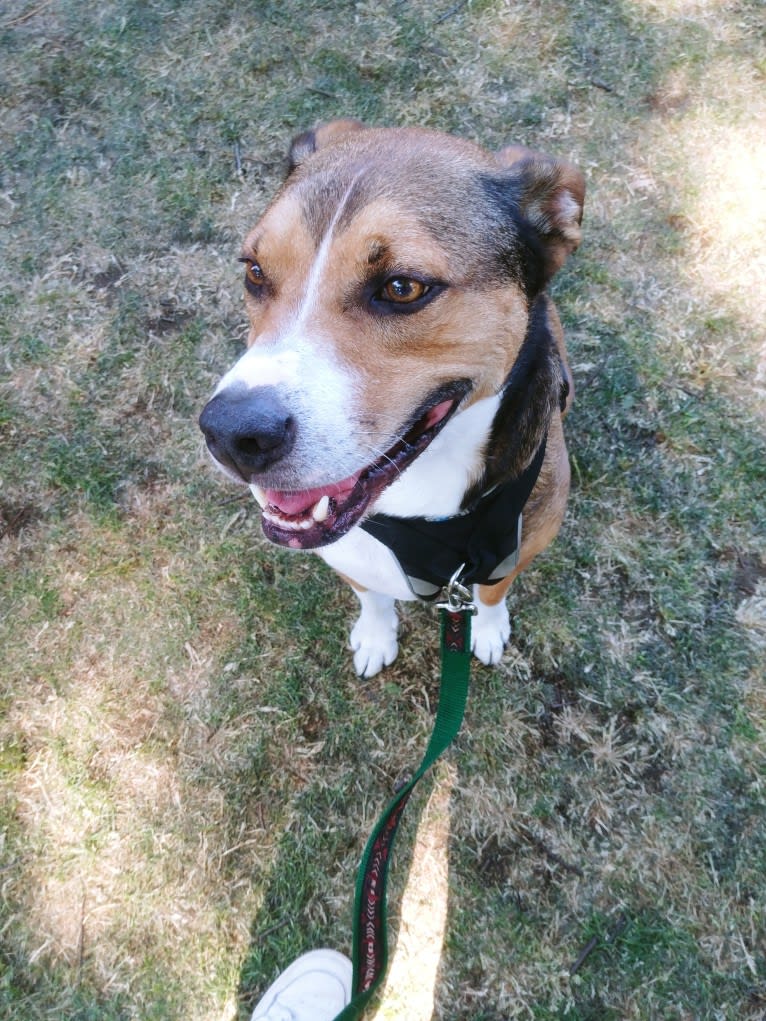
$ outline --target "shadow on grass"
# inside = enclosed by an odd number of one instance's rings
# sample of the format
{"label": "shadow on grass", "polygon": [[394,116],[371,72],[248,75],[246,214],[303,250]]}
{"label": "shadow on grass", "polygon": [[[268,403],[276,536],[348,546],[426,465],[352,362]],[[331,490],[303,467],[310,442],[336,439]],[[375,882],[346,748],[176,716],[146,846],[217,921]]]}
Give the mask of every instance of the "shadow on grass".
{"label": "shadow on grass", "polygon": [[[285,140],[316,119],[353,114],[378,123],[426,123],[500,145],[512,139],[573,155],[591,179],[583,248],[553,287],[568,333],[579,393],[566,429],[575,470],[570,514],[560,539],[511,595],[516,617],[515,649],[498,672],[476,671],[467,724],[459,741],[453,806],[448,928],[435,1017],[491,1021],[523,1011],[538,1019],[665,1016],[671,1002],[700,1017],[760,1018],[766,986],[755,905],[762,904],[766,849],[763,794],[758,786],[756,657],[733,619],[738,603],[758,593],[765,442],[749,403],[754,369],[735,342],[727,375],[728,334],[746,335],[751,313],[700,295],[691,254],[693,196],[677,190],[694,177],[682,132],[709,70],[708,51],[747,61],[734,21],[754,19],[755,5],[739,4],[722,12],[719,39],[682,7],[660,20],[651,5],[582,3],[509,7],[477,0],[465,5],[394,4],[370,16],[363,4],[302,4],[299,18],[287,5],[113,4],[87,32],[84,5],[62,4],[63,31],[35,49],[36,118],[20,118],[8,164],[14,201],[45,242],[44,271],[93,244],[117,249],[134,275],[144,254],[170,259],[177,275],[217,256],[216,243],[236,249],[234,226],[222,215],[234,189],[258,189],[261,175],[273,182]],[[275,724],[225,748],[241,765],[199,771],[194,781],[209,791],[224,785],[221,826],[232,833],[254,818],[281,832],[268,865],[244,877],[262,898],[238,980],[242,1017],[275,973],[312,945],[349,946],[354,865],[391,783],[415,763],[435,694],[436,644],[419,635],[431,627],[428,614],[407,610],[401,661],[372,685],[357,686],[341,650],[352,602],[323,571],[316,578],[266,552],[250,574],[240,565],[253,549],[244,539],[230,548],[245,594],[237,607],[245,636],[215,655],[260,677],[265,630],[276,648],[263,689],[239,697],[222,667],[208,707],[210,727],[264,704],[275,710]],[[192,421],[221,350],[204,349],[219,292],[207,282],[194,299],[205,314],[162,328],[167,309],[141,280],[118,286],[115,265],[88,272],[112,332],[101,348],[75,304],[67,305],[71,334],[87,338],[68,372],[62,369],[68,326],[63,297],[32,290],[40,260],[31,243],[17,266],[21,298],[3,305],[8,339],[25,313],[32,321],[20,347],[23,365],[0,408],[10,520],[31,526],[108,519],[117,536],[131,511],[119,503],[126,482],[142,495],[181,476],[179,415]],[[176,1019],[188,994],[181,967],[166,959],[135,963],[133,986],[117,993],[84,962],[41,964],[16,943],[4,949],[0,1003],[10,1018]],[[34,875],[34,860],[23,855],[3,865],[3,910],[19,932],[26,902],[16,900],[8,879]],[[603,938],[619,908],[631,922],[614,944],[589,956],[572,981],[564,973],[590,938]],[[68,579],[30,611],[35,628],[69,614]],[[680,140],[675,157],[660,149],[655,181],[644,179],[660,129]],[[395,877],[402,886],[417,811],[402,834]],[[136,73],[136,55],[157,57],[164,49],[168,61],[153,75]],[[210,34],[227,61],[208,70],[199,55]],[[249,154],[244,179],[232,183],[233,145]],[[184,496],[193,503],[209,493],[191,482]],[[13,775],[16,751],[5,745],[3,765]],[[89,529],[72,523],[72,549]],[[43,456],[46,490],[32,470]],[[22,399],[35,378],[35,403]]]}

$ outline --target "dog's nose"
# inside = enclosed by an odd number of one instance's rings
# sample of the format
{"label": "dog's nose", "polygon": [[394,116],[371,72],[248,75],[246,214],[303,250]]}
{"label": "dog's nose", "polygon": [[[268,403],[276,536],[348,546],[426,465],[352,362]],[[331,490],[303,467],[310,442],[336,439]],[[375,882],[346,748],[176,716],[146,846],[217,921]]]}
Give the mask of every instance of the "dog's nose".
{"label": "dog's nose", "polygon": [[199,424],[211,453],[220,463],[236,472],[247,482],[286,456],[295,444],[296,423],[273,386],[249,388],[240,385],[230,387],[215,395],[207,404],[200,415]]}

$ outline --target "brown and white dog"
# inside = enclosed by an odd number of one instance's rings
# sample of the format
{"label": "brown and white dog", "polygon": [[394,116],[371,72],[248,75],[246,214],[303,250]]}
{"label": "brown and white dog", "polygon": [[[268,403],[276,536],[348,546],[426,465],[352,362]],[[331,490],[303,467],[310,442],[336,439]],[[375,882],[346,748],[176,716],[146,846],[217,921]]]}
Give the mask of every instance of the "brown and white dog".
{"label": "brown and white dog", "polygon": [[474,592],[473,652],[485,664],[497,663],[511,631],[504,597],[514,577],[553,540],[562,522],[569,486],[569,468],[561,420],[572,400],[572,389],[560,321],[544,286],[579,243],[585,180],[573,166],[513,145],[494,155],[464,140],[423,129],[369,129],[354,120],[326,123],[293,141],[288,179],[244,243],[245,293],[250,325],[247,350],[220,382],[199,420],[210,451],[226,474],[249,485],[262,508],[262,531],[275,543],[296,550],[313,549],[354,588],[362,608],[350,636],[357,673],[370,678],[397,654],[396,599],[415,599],[412,582],[391,549],[362,526],[374,514],[387,520],[462,520],[475,505],[523,475],[537,456],[532,492],[524,507],[520,545],[504,576],[482,577]]}

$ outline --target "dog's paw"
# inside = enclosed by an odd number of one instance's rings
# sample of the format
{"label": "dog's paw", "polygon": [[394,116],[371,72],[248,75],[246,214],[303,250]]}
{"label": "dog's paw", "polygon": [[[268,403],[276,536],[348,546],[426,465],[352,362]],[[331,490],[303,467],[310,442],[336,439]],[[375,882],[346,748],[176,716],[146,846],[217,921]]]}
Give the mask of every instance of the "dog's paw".
{"label": "dog's paw", "polygon": [[506,605],[502,602],[494,606],[487,606],[478,602],[478,612],[473,619],[471,628],[472,652],[482,663],[489,666],[497,664],[500,660],[511,633],[510,617]]}
{"label": "dog's paw", "polygon": [[395,660],[398,650],[397,634],[398,624],[393,599],[371,592],[357,593],[360,600],[362,611],[350,634],[350,647],[354,652],[354,667],[359,677],[370,678],[376,675],[384,666],[388,666]]}
{"label": "dog's paw", "polygon": [[398,645],[396,629],[376,630],[372,632],[365,626],[366,622],[360,617],[350,634],[350,648],[354,651],[353,661],[356,672],[360,677],[369,678],[373,677],[384,667],[394,662],[398,652]]}

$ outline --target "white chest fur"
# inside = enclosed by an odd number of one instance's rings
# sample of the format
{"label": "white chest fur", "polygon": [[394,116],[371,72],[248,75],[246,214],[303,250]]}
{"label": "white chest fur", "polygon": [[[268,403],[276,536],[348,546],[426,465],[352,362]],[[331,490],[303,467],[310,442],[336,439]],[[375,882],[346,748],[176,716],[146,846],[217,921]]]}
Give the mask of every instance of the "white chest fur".
{"label": "white chest fur", "polygon": [[[386,489],[374,507],[374,511],[398,517],[423,516],[437,518],[454,515],[459,509],[465,491],[479,475],[491,424],[498,408],[499,397],[492,397],[480,401],[454,416],[430,445],[400,477]],[[414,599],[411,591],[394,555],[376,539],[357,526],[336,542],[317,551],[319,555],[332,567],[367,589],[399,599]]]}

